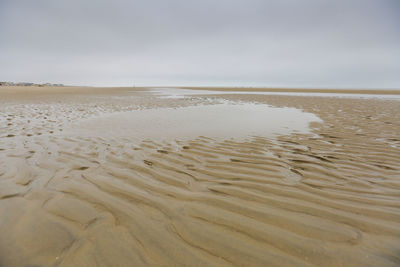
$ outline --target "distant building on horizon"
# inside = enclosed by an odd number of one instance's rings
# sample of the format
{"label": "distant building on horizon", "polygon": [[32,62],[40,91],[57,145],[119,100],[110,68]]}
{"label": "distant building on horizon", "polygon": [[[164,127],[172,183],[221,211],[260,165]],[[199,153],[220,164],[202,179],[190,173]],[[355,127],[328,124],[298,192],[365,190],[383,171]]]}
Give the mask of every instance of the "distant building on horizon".
{"label": "distant building on horizon", "polygon": [[37,84],[29,82],[20,82],[14,83],[16,82],[10,82],[2,81],[1,83],[0,81],[0,86],[37,86],[41,87],[48,86],[55,86],[60,87],[65,85],[62,84],[53,84],[49,83]]}

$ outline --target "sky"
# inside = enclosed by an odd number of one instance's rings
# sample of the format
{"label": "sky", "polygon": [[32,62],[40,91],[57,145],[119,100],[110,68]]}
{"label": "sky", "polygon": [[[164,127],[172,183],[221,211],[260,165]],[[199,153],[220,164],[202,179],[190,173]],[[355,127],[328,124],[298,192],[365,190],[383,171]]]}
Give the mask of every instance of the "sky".
{"label": "sky", "polygon": [[400,89],[400,0],[394,0],[165,0],[0,0],[0,81],[64,83],[70,85],[119,86],[231,86],[325,88],[355,88]]}

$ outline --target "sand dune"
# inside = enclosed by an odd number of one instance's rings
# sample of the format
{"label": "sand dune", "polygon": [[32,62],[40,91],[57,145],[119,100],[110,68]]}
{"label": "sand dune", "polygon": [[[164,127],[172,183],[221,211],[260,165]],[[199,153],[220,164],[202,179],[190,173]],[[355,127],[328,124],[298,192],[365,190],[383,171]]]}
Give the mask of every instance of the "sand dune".
{"label": "sand dune", "polygon": [[[400,101],[368,99],[343,99],[315,97],[244,95],[199,96],[180,99],[159,98],[140,89],[111,89],[75,88],[75,95],[66,90],[54,94],[50,88],[38,92],[0,92],[0,248],[0,266],[225,266],[352,266],[399,266],[400,259]],[[156,139],[104,134],[101,130],[81,136],[70,129],[77,123],[106,114],[161,107],[168,108],[218,104],[222,99],[239,102],[266,103],[275,107],[294,107],[316,115],[324,121],[311,123],[311,132],[269,136],[262,135],[240,138],[197,137]]]}

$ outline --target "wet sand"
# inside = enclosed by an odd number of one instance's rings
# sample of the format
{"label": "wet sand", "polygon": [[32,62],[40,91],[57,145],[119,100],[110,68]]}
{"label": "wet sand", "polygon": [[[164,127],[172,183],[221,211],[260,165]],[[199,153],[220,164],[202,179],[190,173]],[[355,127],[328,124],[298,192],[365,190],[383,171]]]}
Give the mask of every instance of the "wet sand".
{"label": "wet sand", "polygon": [[367,94],[388,95],[400,95],[400,89],[382,89],[378,90],[374,89],[333,89],[325,88],[327,89],[307,88],[271,88],[253,87],[249,88],[239,87],[181,87],[185,89],[196,90],[221,91],[227,91],[262,92],[266,92],[289,93],[305,93],[303,92],[310,93],[331,93],[354,94]]}
{"label": "wet sand", "polygon": [[[0,266],[316,266],[400,266],[400,101],[392,100],[266,95],[199,95],[178,99],[161,98],[141,88],[33,88],[0,88]],[[278,135],[224,136],[173,137],[170,133],[166,138],[143,138],[128,127],[124,135],[110,133],[110,125],[101,120],[105,115],[160,108],[179,108],[220,104],[222,101],[271,105],[276,108],[291,107],[313,114],[322,120],[310,123],[308,132],[295,132]],[[80,135],[80,128],[87,119],[94,123],[99,118],[97,130]],[[161,128],[157,137],[163,136]]]}

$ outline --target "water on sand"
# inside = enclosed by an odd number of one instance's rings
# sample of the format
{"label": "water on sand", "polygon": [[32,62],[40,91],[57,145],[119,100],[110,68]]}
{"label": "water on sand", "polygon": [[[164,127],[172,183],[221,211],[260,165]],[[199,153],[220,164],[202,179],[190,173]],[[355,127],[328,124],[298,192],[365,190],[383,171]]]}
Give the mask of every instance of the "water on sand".
{"label": "water on sand", "polygon": [[311,113],[307,113],[295,108],[278,108],[269,106],[265,104],[243,103],[230,101],[223,104],[209,105],[201,105],[185,107],[171,108],[157,108],[106,114],[80,122],[73,126],[79,135],[85,134],[92,136],[98,133],[110,136],[167,139],[171,140],[176,139],[185,139],[196,138],[200,136],[205,136],[213,138],[242,138],[253,136],[275,136],[293,133],[309,133],[309,122],[322,122],[318,117]]}
{"label": "water on sand", "polygon": [[296,266],[399,266],[400,252],[400,101],[369,99],[259,95],[254,94],[193,96],[178,98],[161,98],[151,93],[117,88],[10,88],[7,93],[0,92],[0,266]]}

